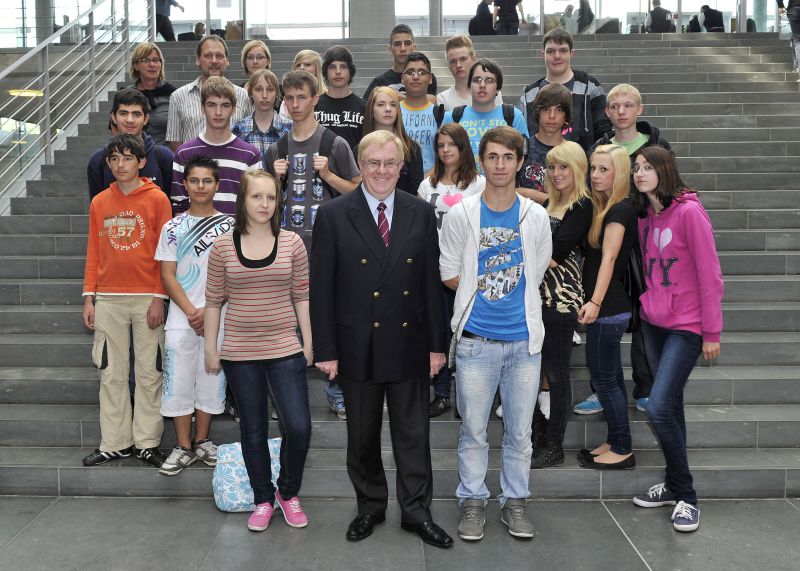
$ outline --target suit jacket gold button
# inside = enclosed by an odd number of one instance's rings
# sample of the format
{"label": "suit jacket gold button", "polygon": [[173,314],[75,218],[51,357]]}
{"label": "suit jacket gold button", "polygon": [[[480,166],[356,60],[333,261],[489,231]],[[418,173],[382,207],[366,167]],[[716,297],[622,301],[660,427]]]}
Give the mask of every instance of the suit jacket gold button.
{"label": "suit jacket gold button", "polygon": [[376,291],[372,293],[374,298],[378,298],[380,296],[380,292]]}
{"label": "suit jacket gold button", "polygon": [[404,296],[406,296],[410,295],[410,292],[407,290],[406,289],[403,293]]}
{"label": "suit jacket gold button", "polygon": [[373,324],[374,328],[378,328],[380,325],[380,323],[378,322],[374,322]]}
{"label": "suit jacket gold button", "polygon": [[413,261],[413,259],[411,258],[409,258],[405,261],[409,264],[411,264]]}
{"label": "suit jacket gold button", "polygon": [[408,326],[408,323],[407,322],[403,322],[402,325],[403,329],[404,328]]}
{"label": "suit jacket gold button", "polygon": [[360,262],[362,265],[366,265],[367,264],[367,260],[365,259],[361,259]]}

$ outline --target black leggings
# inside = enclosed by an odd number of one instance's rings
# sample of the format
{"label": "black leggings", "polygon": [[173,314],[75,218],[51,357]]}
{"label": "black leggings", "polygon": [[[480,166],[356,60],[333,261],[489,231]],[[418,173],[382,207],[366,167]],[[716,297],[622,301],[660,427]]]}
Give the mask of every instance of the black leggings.
{"label": "black leggings", "polygon": [[572,391],[570,375],[570,362],[572,351],[572,345],[573,333],[577,324],[577,312],[573,311],[563,313],[547,307],[542,307],[542,315],[545,332],[545,336],[542,348],[542,370],[547,377],[550,387],[550,416],[546,436],[549,441],[561,443],[564,438],[567,422],[571,413],[572,403]]}

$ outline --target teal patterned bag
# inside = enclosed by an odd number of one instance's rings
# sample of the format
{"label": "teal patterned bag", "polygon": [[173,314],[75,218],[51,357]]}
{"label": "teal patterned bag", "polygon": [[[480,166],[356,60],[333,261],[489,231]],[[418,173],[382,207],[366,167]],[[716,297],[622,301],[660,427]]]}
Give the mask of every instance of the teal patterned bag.
{"label": "teal patterned bag", "polygon": [[[253,492],[244,462],[240,442],[219,445],[216,453],[218,457],[212,480],[212,486],[215,503],[219,510],[226,512],[249,512],[255,509]],[[277,480],[280,469],[280,456],[281,438],[273,438],[268,440],[271,463],[272,482],[277,488]]]}

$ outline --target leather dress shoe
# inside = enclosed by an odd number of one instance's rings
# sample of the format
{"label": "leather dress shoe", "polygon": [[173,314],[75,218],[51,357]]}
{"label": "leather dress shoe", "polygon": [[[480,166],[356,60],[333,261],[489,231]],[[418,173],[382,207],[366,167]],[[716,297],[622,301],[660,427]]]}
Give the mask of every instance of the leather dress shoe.
{"label": "leather dress shoe", "polygon": [[368,537],[373,533],[374,525],[382,523],[385,521],[385,515],[361,514],[360,512],[352,521],[349,526],[346,535],[347,540],[352,541],[359,541]]}
{"label": "leather dress shoe", "polygon": [[448,534],[432,521],[426,521],[417,524],[401,523],[401,528],[407,531],[416,533],[424,542],[430,545],[441,548],[451,548],[453,545],[453,540]]}

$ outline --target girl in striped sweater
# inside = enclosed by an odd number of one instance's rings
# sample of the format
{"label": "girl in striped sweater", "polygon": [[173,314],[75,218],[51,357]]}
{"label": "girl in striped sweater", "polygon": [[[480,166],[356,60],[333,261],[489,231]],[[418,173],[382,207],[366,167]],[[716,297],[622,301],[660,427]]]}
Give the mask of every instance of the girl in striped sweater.
{"label": "girl in striped sweater", "polygon": [[[205,343],[205,365],[208,372],[217,373],[223,369],[238,406],[243,456],[254,493],[256,508],[248,520],[248,528],[254,531],[265,531],[273,515],[275,499],[289,526],[305,527],[308,521],[298,498],[311,432],[306,366],[313,362],[309,307],[308,257],[302,240],[297,234],[281,228],[282,200],[274,178],[263,170],[245,172],[237,198],[234,232],[217,238],[209,257],[206,297],[206,339],[216,339],[219,327],[221,306],[227,302],[223,342],[219,351],[213,342]],[[280,419],[282,442],[280,469],[276,490],[272,483],[268,445],[268,399],[272,399]],[[299,325],[302,342],[296,334]]]}

